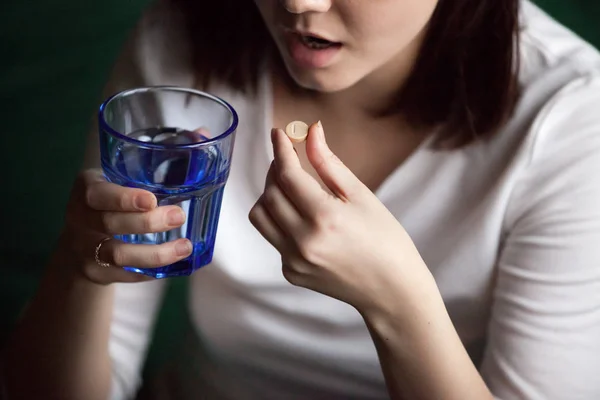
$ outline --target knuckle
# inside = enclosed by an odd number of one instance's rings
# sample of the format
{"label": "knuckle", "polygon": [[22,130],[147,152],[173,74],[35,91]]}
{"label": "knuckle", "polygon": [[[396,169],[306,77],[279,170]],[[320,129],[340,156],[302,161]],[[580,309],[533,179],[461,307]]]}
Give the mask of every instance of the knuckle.
{"label": "knuckle", "polygon": [[85,187],[89,185],[94,182],[98,182],[104,179],[102,171],[99,169],[85,169],[87,170],[80,171],[77,175],[75,179],[75,186],[80,187]]}
{"label": "knuckle", "polygon": [[104,212],[100,213],[100,227],[102,231],[102,232],[110,234],[113,233],[119,233],[116,226],[115,221],[112,214],[108,212]]}
{"label": "knuckle", "polygon": [[315,234],[310,234],[300,240],[297,245],[299,253],[303,259],[312,264],[320,264],[321,260],[323,259],[322,254],[323,241],[321,237]]}
{"label": "knuckle", "polygon": [[104,276],[106,274],[100,269],[99,269],[97,265],[86,265],[81,271],[82,275],[87,279],[95,283],[103,286],[107,286],[111,282],[107,282]]}
{"label": "knuckle", "polygon": [[141,231],[143,231],[139,233],[150,233],[155,232],[158,224],[157,221],[157,217],[156,219],[155,213],[147,213],[143,215],[141,222]]}
{"label": "knuckle", "polygon": [[127,265],[127,253],[123,246],[114,246],[111,252],[112,254],[111,256],[112,260],[107,260],[107,262],[109,262],[115,265],[119,266],[123,266]]}
{"label": "knuckle", "polygon": [[329,162],[334,164],[343,165],[343,163],[339,157],[334,153],[330,151],[328,155],[327,154],[327,158]]}
{"label": "knuckle", "polygon": [[155,247],[150,254],[149,260],[151,265],[159,266],[163,266],[169,264],[170,255],[168,251],[162,246],[155,246]]}
{"label": "knuckle", "polygon": [[293,184],[294,179],[294,175],[292,171],[289,170],[291,169],[283,169],[279,171],[278,176],[278,180],[281,185],[285,187],[288,187]]}
{"label": "knuckle", "polygon": [[318,161],[319,166],[322,167],[327,167],[331,165],[339,164],[343,164],[343,163],[339,157],[333,152],[329,149],[327,149]]}
{"label": "knuckle", "polygon": [[121,193],[118,197],[117,204],[120,210],[125,210],[131,208],[129,207],[132,202],[131,198],[130,197],[127,193]]}
{"label": "knuckle", "polygon": [[273,186],[268,186],[265,190],[263,198],[265,203],[266,204],[271,206],[275,204],[277,202],[278,194],[278,189]]}
{"label": "knuckle", "polygon": [[87,182],[95,181],[104,180],[103,174],[101,169],[99,168],[93,168],[89,169],[86,169],[82,171],[78,174],[78,176],[82,181]]}
{"label": "knuckle", "polygon": [[343,227],[344,221],[342,216],[340,212],[333,210],[329,207],[321,207],[319,211],[316,213],[315,220],[315,226],[318,232],[323,232],[327,233],[340,231]]}
{"label": "knuckle", "polygon": [[248,218],[252,225],[256,225],[258,223],[260,210],[259,211],[260,206],[258,203],[253,206],[248,215]]}
{"label": "knuckle", "polygon": [[292,268],[286,265],[285,264],[282,268],[282,272],[285,279],[290,283],[297,286],[299,283],[299,274],[295,272]]}
{"label": "knuckle", "polygon": [[86,205],[92,208],[94,203],[94,199],[96,196],[96,192],[95,188],[92,184],[91,186],[85,186],[84,193],[84,200]]}

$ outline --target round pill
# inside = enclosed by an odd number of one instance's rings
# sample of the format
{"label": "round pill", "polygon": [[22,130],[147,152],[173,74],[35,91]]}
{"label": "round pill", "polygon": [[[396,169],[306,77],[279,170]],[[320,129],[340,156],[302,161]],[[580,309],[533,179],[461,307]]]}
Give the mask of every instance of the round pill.
{"label": "round pill", "polygon": [[306,138],[308,134],[308,130],[309,128],[307,124],[301,121],[292,121],[286,127],[285,131],[288,137],[294,142],[298,143],[303,142]]}

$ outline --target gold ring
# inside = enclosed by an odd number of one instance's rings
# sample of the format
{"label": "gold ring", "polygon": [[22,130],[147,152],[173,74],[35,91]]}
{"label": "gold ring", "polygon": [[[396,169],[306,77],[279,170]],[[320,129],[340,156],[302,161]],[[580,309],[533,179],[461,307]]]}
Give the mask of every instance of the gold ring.
{"label": "gold ring", "polygon": [[108,263],[101,261],[99,257],[99,253],[103,244],[107,241],[113,239],[110,237],[104,237],[99,243],[96,247],[95,250],[95,260],[98,265],[102,267],[107,268],[113,266],[109,263]]}

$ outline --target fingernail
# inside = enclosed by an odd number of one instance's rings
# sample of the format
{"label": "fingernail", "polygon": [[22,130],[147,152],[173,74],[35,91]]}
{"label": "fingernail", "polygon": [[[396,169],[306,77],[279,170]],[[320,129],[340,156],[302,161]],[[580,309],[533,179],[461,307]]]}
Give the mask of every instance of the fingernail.
{"label": "fingernail", "polygon": [[184,223],[185,219],[185,215],[182,209],[178,208],[179,209],[174,209],[168,212],[167,216],[168,224],[174,226],[178,226]]}
{"label": "fingernail", "polygon": [[153,196],[143,195],[142,195],[135,198],[134,203],[135,207],[140,210],[150,210],[154,208],[155,204]]}
{"label": "fingernail", "polygon": [[317,130],[320,137],[323,141],[324,143],[325,141],[324,129],[321,121],[319,120],[317,123]]}
{"label": "fingernail", "polygon": [[175,248],[176,254],[179,256],[184,256],[190,254],[192,250],[192,248],[191,244],[189,240],[182,240],[178,242],[177,241]]}

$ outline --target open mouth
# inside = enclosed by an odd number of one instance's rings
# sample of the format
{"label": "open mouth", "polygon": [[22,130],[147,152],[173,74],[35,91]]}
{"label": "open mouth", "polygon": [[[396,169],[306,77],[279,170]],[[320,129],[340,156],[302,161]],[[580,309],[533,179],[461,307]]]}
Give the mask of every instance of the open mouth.
{"label": "open mouth", "polygon": [[318,69],[327,67],[334,63],[344,44],[340,42],[335,42],[327,39],[319,34],[289,29],[285,29],[285,37],[287,48],[287,53],[297,67],[312,69]]}
{"label": "open mouth", "polygon": [[312,49],[317,50],[322,50],[327,49],[333,47],[337,47],[341,46],[341,43],[329,41],[328,40],[308,35],[297,35],[300,37],[300,41],[306,46]]}

